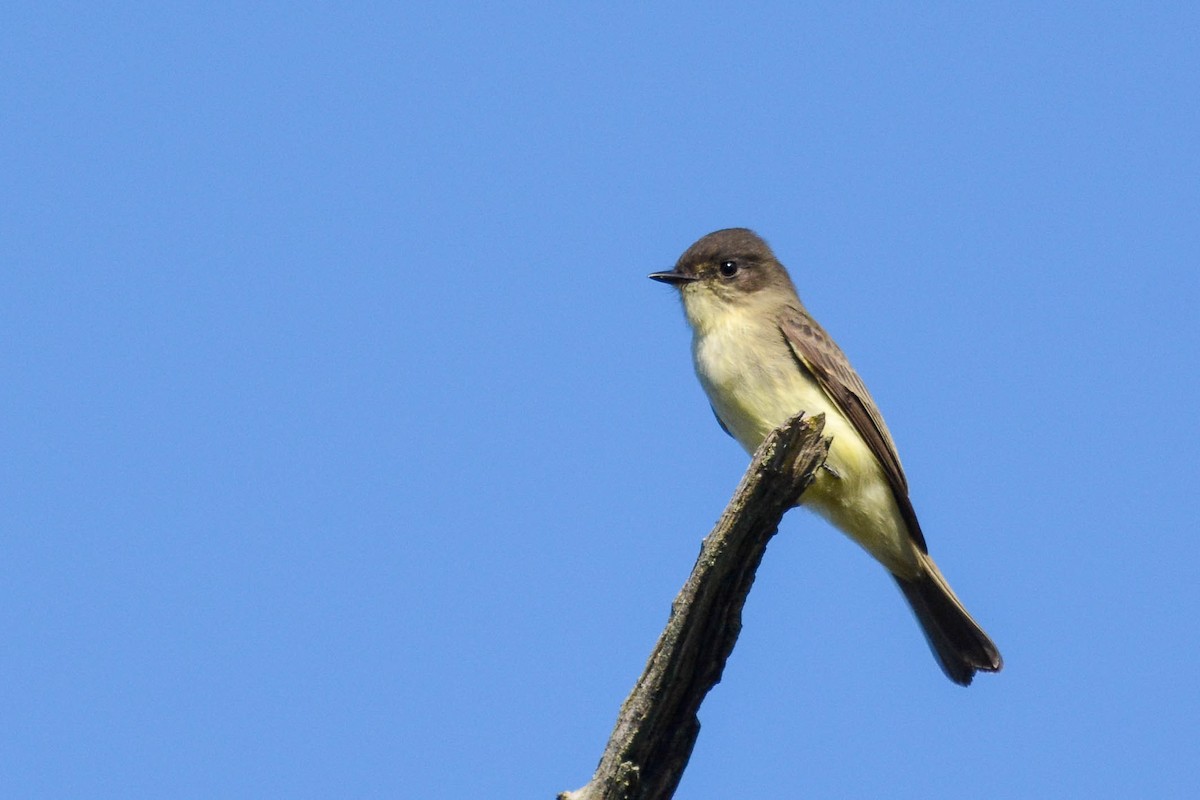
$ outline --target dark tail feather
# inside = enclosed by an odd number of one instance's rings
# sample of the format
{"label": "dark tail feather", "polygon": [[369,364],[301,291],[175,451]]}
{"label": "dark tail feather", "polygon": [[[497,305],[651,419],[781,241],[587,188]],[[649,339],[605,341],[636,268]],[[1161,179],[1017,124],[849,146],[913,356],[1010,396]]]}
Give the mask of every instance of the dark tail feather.
{"label": "dark tail feather", "polygon": [[1002,659],[996,647],[979,625],[974,621],[954,594],[934,563],[927,555],[922,554],[925,568],[923,576],[911,581],[895,578],[924,631],[926,637],[945,674],[955,683],[965,686],[970,684],[976,671],[996,672],[1002,668]]}

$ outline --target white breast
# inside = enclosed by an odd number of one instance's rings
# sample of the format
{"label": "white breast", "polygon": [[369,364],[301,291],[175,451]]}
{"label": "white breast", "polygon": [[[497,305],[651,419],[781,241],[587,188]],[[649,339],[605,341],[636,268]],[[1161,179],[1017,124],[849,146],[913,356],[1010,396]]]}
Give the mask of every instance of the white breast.
{"label": "white breast", "polygon": [[825,413],[827,418],[841,415],[816,383],[797,367],[792,352],[776,326],[743,312],[732,311],[725,314],[723,323],[696,335],[693,340],[693,357],[697,375],[715,410],[737,441],[752,454],[768,433],[800,410],[810,414]]}
{"label": "white breast", "polygon": [[767,434],[801,410],[810,415],[825,414],[825,435],[833,438],[826,464],[831,470],[822,470],[803,498],[803,503],[822,514],[896,573],[904,574],[915,568],[915,553],[881,466],[856,430],[810,375],[800,367],[777,326],[750,312],[726,309],[719,324],[707,326],[702,333],[694,327],[693,356],[697,375],[717,415],[744,449],[752,455]]}

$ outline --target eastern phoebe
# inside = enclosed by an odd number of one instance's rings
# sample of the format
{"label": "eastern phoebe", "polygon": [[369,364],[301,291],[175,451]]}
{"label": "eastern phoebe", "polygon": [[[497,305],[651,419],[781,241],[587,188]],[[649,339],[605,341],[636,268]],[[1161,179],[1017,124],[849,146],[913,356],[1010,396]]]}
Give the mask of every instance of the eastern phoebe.
{"label": "eastern phoebe", "polygon": [[869,392],[840,349],[804,308],[786,271],[765,242],[749,229],[733,228],[707,234],[683,253],[672,271],[650,274],[650,278],[671,284],[680,291],[684,310],[693,332],[692,348],[695,370],[721,426],[752,455],[768,433],[799,411],[825,415],[825,434],[832,438],[827,460],[799,501],[829,519],[890,571],[911,606],[942,669],[956,684],[969,685],[976,671],[998,671],[1003,663],[997,648],[956,597],[930,556],[909,496],[906,479],[891,436]]}

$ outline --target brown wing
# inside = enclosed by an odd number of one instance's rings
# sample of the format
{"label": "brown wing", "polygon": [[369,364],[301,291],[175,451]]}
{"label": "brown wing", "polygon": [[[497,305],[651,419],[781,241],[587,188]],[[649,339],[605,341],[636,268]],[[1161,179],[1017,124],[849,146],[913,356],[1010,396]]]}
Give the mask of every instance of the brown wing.
{"label": "brown wing", "polygon": [[927,551],[923,534],[908,496],[907,482],[891,436],[869,392],[840,349],[820,326],[799,308],[790,308],[780,321],[780,329],[799,365],[813,376],[827,395],[853,425],[881,465],[912,538],[923,552]]}

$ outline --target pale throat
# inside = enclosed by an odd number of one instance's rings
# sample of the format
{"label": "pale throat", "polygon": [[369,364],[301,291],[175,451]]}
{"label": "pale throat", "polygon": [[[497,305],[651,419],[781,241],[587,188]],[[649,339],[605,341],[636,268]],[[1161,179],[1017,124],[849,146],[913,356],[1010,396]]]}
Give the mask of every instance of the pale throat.
{"label": "pale throat", "polygon": [[767,434],[798,412],[826,415],[825,434],[833,439],[827,463],[830,469],[821,471],[801,502],[828,518],[900,575],[912,573],[913,548],[880,465],[857,431],[819,385],[798,363],[775,321],[779,311],[753,303],[723,302],[706,291],[685,304],[693,327],[693,356],[696,373],[718,417],[741,446],[752,455]]}

